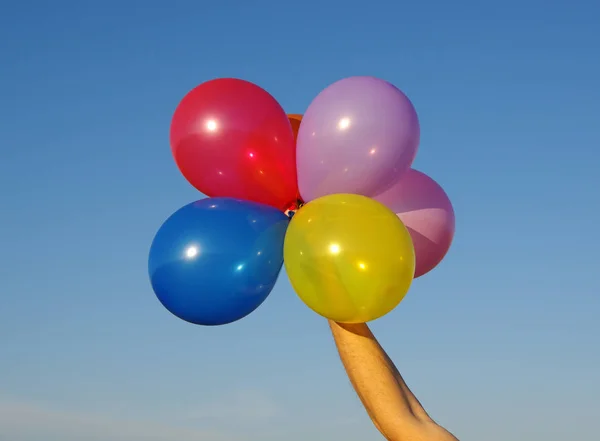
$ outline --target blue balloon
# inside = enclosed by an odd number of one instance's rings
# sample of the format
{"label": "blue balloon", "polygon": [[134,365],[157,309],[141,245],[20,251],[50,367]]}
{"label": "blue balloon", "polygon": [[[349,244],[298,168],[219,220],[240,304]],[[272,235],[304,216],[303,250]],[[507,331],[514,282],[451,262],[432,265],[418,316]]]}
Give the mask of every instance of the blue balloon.
{"label": "blue balloon", "polygon": [[207,198],[184,206],[168,218],[156,234],[149,253],[149,273],[153,290],[162,304],[177,317],[195,324],[211,326],[227,324],[247,316],[262,304],[273,288],[283,264],[283,241],[290,220],[285,214],[273,207],[253,202],[228,198]]}

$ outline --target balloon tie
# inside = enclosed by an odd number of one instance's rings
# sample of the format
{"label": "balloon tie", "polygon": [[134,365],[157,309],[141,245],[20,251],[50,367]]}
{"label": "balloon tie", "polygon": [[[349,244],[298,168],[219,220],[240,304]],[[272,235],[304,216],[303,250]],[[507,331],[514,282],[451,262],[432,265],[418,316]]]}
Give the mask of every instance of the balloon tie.
{"label": "balloon tie", "polygon": [[301,200],[299,199],[291,205],[289,209],[284,212],[287,216],[291,219],[295,214],[304,204],[305,203]]}

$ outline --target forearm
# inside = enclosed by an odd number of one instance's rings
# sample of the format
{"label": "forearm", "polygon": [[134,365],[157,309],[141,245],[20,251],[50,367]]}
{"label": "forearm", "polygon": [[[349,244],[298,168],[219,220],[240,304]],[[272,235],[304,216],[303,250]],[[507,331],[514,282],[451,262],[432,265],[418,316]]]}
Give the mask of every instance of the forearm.
{"label": "forearm", "polygon": [[[341,360],[356,391],[368,411],[378,411],[377,414],[386,413],[379,411],[390,409],[399,410],[404,414],[420,420],[429,420],[429,417],[419,402],[410,390],[395,367],[366,324],[340,324],[330,321],[330,326]],[[392,418],[398,419],[396,412]]]}
{"label": "forearm", "polygon": [[366,324],[340,324],[330,321],[331,330],[342,362],[353,386],[369,415],[377,428],[389,440],[438,441],[457,440],[433,421],[408,387],[400,374]]}

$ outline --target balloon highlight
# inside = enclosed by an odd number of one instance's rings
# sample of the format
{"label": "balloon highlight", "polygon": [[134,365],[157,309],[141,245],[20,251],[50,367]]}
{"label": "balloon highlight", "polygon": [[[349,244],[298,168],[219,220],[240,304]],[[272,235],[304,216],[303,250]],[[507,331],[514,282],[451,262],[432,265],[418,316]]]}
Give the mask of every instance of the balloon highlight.
{"label": "balloon highlight", "polygon": [[310,105],[304,115],[297,137],[297,162],[299,191],[305,203],[325,195],[340,193],[352,193],[372,197],[391,187],[410,168],[419,146],[420,130],[417,114],[410,100],[397,88],[384,80],[371,77],[350,77],[334,83],[319,94]]}
{"label": "balloon highlight", "polygon": [[387,315],[404,299],[414,279],[428,273],[443,260],[453,241],[455,226],[454,210],[447,194],[432,178],[411,168],[419,147],[420,125],[416,110],[407,96],[393,84],[371,76],[355,76],[336,81],[318,94],[303,114],[287,114],[275,98],[259,86],[241,79],[221,78],[203,82],[184,96],[173,114],[170,130],[171,151],[178,168],[191,185],[208,197],[184,206],[171,215],[158,230],[150,248],[148,267],[152,289],[165,308],[184,321],[205,326],[223,325],[240,320],[256,310],[271,293],[283,264],[297,296],[311,309],[322,316],[340,323],[368,322]]}
{"label": "balloon highlight", "polygon": [[284,259],[286,271],[295,290],[302,301],[315,312],[336,322],[349,323],[367,322],[383,316],[397,306],[407,293],[413,278],[415,263],[414,251],[410,235],[398,217],[384,205],[367,197],[349,194],[337,194],[319,198],[302,207],[292,219],[286,235],[284,246]]}
{"label": "balloon highlight", "polygon": [[182,174],[196,188],[205,195],[238,198],[271,205],[281,210],[289,209],[298,200],[294,136],[286,113],[269,93],[252,83],[237,79],[216,79],[202,84],[187,94],[178,106],[172,119],[170,137],[173,156]]}
{"label": "balloon highlight", "polygon": [[283,243],[289,220],[282,212],[269,206],[246,201],[224,198],[208,198],[186,205],[174,213],[161,227],[154,238],[150,251],[148,266],[152,286],[160,302],[174,315],[190,323],[213,326],[234,322],[248,315],[262,304],[273,288],[283,263]]}

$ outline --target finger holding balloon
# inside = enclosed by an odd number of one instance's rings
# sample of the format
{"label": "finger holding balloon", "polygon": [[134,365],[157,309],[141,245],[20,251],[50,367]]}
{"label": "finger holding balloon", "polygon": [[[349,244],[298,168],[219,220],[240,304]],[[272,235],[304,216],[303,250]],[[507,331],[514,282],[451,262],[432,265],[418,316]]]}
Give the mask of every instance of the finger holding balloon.
{"label": "finger holding balloon", "polygon": [[208,198],[184,206],[167,219],[157,233],[151,246],[148,265],[152,287],[160,302],[172,313],[183,320],[200,325],[222,325],[236,321],[248,315],[261,305],[273,288],[283,263],[283,242],[289,219],[279,209],[258,203],[227,198]]}
{"label": "finger holding balloon", "polygon": [[388,189],[409,169],[415,157],[419,145],[420,129],[417,114],[410,100],[397,88],[386,81],[372,77],[351,77],[339,81],[326,88],[314,99],[303,116],[297,139],[297,164],[299,189],[302,199],[307,202],[326,195],[340,193],[352,193],[371,197]]}
{"label": "finger holding balloon", "polygon": [[348,194],[337,194],[319,198],[303,206],[293,217],[285,237],[284,250],[284,259],[286,271],[297,294],[306,305],[322,316],[341,323],[357,323],[371,321],[383,316],[396,307],[407,293],[413,279],[415,260],[413,247],[410,235],[398,217],[384,205],[364,196]]}
{"label": "finger holding balloon", "polygon": [[374,198],[384,204],[397,214],[409,231],[414,245],[416,260],[415,279],[429,272],[442,261],[449,249],[453,240],[455,229],[455,215],[450,199],[440,185],[427,175],[411,168],[395,186]]}

